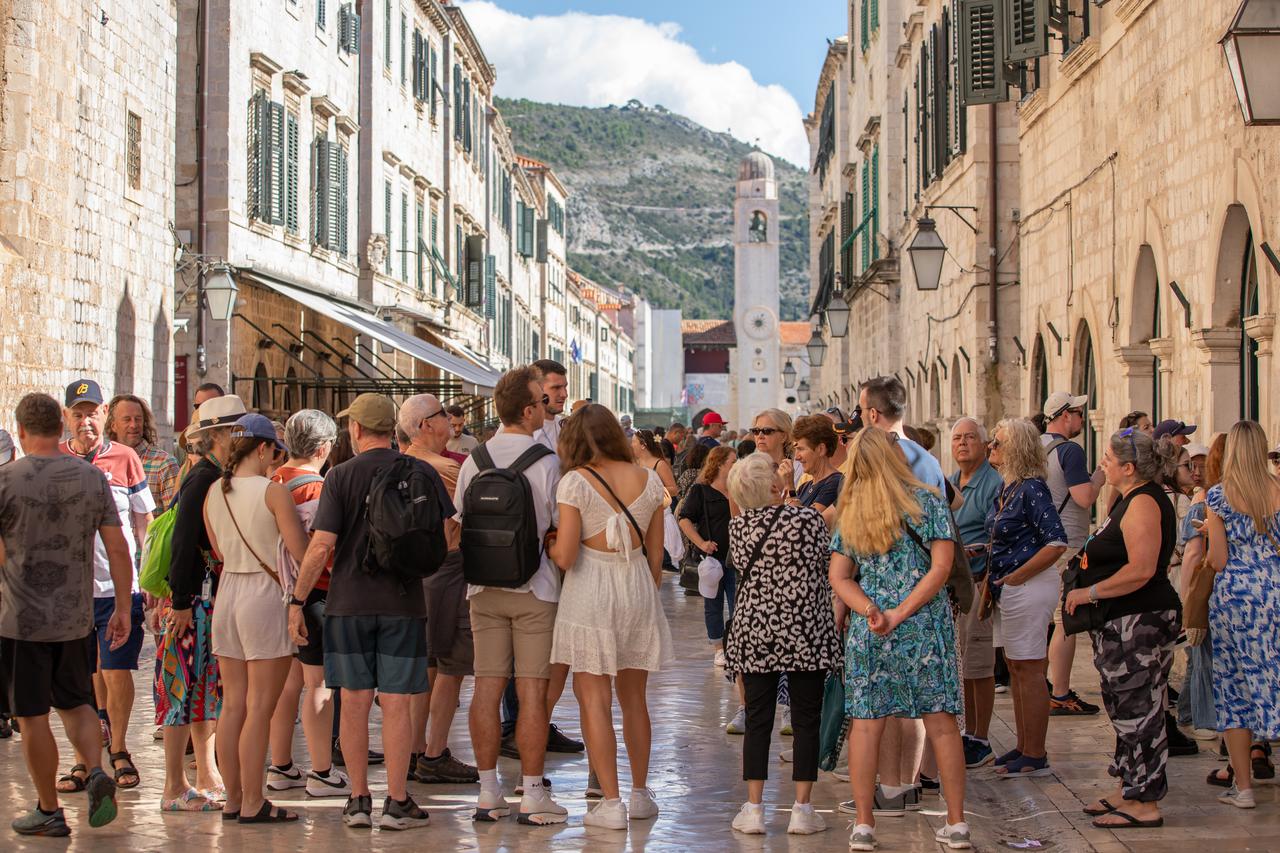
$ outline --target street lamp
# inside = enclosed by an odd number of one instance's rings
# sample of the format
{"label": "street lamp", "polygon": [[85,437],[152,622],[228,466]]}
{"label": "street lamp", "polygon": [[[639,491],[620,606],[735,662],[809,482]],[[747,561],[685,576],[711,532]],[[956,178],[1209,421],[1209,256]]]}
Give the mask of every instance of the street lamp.
{"label": "street lamp", "polygon": [[[826,319],[830,326],[832,338],[842,338],[846,336],[848,330],[850,310],[848,303],[844,300],[842,287],[837,287],[831,294],[826,310]],[[836,282],[840,282],[839,275]]]}
{"label": "street lamp", "polygon": [[789,358],[782,372],[782,376],[784,381],[784,386],[787,390],[795,387],[796,383],[797,371]]}
{"label": "street lamp", "polygon": [[808,352],[810,363],[812,367],[821,367],[824,361],[827,345],[818,328],[814,327],[812,336],[805,346]]}
{"label": "street lamp", "polygon": [[807,404],[810,399],[810,387],[807,380],[801,380],[796,390],[797,400],[802,404]]}
{"label": "street lamp", "polygon": [[1280,76],[1280,0],[1243,0],[1224,36],[1220,39],[1246,125],[1280,125],[1280,86],[1275,85]]}
{"label": "street lamp", "polygon": [[226,265],[218,265],[210,268],[204,276],[203,290],[211,318],[228,322],[233,317],[238,288],[231,274],[231,268]]}
{"label": "street lamp", "polygon": [[947,248],[936,229],[936,222],[926,215],[917,221],[917,234],[908,248],[908,252],[912,265],[917,289],[930,291],[939,289],[941,270]]}

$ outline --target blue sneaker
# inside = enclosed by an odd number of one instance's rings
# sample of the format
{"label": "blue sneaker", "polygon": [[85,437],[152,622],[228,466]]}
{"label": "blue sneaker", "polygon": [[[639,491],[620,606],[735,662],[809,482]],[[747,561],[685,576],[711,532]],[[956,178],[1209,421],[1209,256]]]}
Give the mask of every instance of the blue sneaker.
{"label": "blue sneaker", "polygon": [[990,745],[969,737],[965,737],[963,742],[966,766],[968,769],[978,768],[994,761],[995,757]]}

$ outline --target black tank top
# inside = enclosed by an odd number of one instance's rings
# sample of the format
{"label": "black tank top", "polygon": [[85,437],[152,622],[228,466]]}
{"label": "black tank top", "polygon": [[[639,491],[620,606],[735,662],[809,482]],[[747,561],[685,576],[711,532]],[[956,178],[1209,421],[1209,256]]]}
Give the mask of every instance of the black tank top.
{"label": "black tank top", "polygon": [[1147,495],[1155,501],[1160,511],[1160,546],[1155,573],[1142,587],[1125,595],[1099,601],[1106,620],[1139,613],[1181,609],[1180,600],[1168,577],[1168,568],[1176,541],[1176,511],[1162,487],[1149,481],[1115,503],[1107,519],[1086,543],[1084,560],[1085,578],[1090,584],[1100,582],[1114,575],[1130,561],[1120,525],[1131,502],[1139,495]]}

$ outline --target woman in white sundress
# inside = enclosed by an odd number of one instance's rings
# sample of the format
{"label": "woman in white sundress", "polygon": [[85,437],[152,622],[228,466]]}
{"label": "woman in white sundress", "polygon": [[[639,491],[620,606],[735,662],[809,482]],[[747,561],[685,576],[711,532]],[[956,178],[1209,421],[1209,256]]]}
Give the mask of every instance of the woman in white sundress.
{"label": "woman in white sundress", "polygon": [[[551,662],[570,666],[589,760],[604,793],[604,800],[583,818],[586,825],[625,830],[629,819],[652,819],[659,811],[647,784],[651,731],[646,699],[647,675],[672,659],[672,638],[658,595],[663,549],[663,505],[666,491],[656,472],[636,465],[624,432],[612,412],[598,404],[588,404],[562,423],[558,450],[564,472],[557,491],[560,525],[548,551],[554,562],[565,571],[553,638]],[[623,731],[632,773],[632,791],[628,808],[620,799],[617,765],[617,738],[611,721],[614,684],[623,716]]]}

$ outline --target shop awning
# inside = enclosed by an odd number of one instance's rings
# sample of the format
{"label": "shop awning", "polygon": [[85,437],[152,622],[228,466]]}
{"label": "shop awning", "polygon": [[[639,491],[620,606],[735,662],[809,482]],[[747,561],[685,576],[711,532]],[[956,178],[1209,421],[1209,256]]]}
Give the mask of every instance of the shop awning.
{"label": "shop awning", "polygon": [[463,383],[465,393],[473,394],[491,394],[501,374],[471,359],[455,355],[405,332],[372,312],[328,296],[287,283],[271,275],[248,268],[241,268],[241,274],[292,300],[404,354],[451,374]]}

